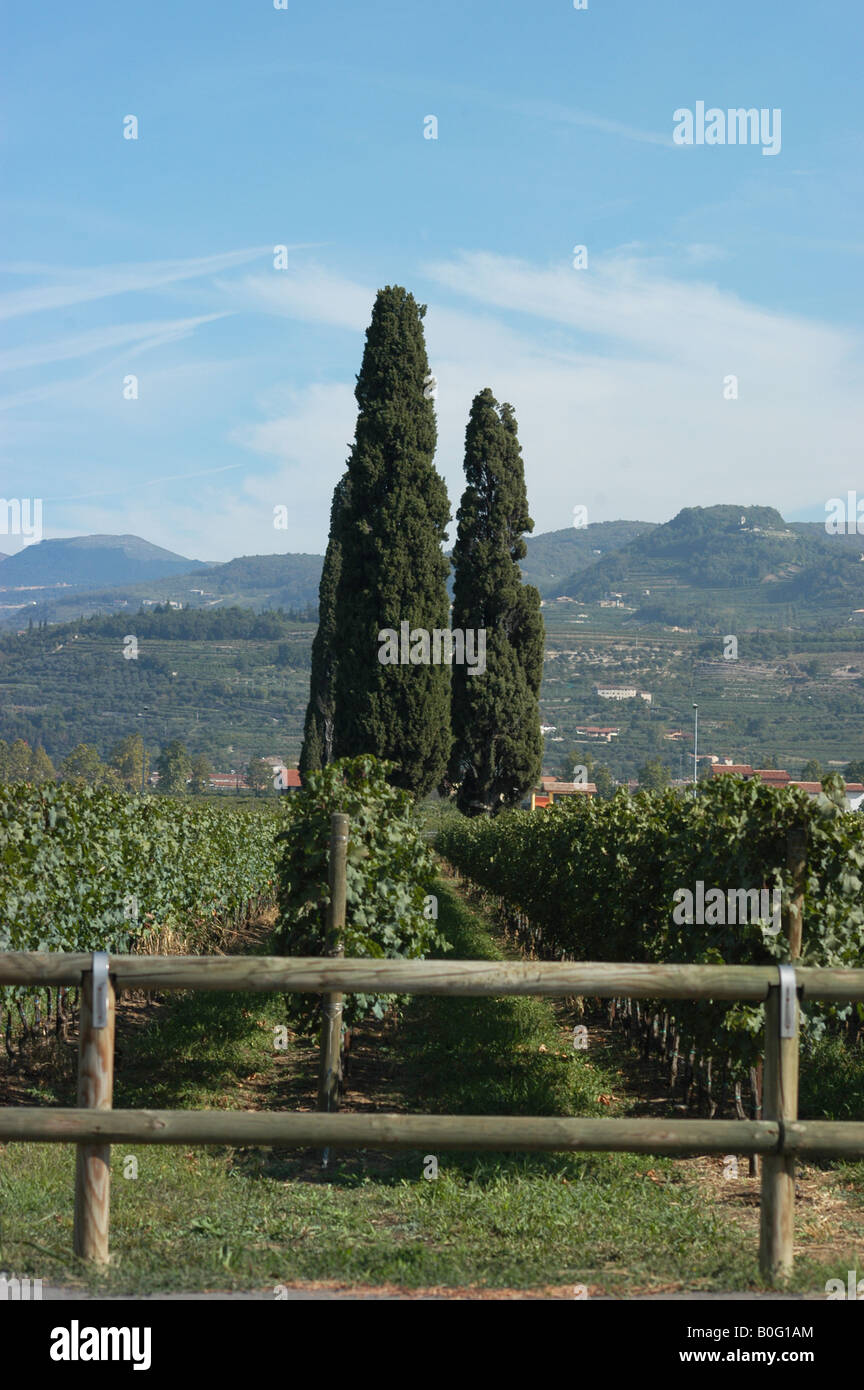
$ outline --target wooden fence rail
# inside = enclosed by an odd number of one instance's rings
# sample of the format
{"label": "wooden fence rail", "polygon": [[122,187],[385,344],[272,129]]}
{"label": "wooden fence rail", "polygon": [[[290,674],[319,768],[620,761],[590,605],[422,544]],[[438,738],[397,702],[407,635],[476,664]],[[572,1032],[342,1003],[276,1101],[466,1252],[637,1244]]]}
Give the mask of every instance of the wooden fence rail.
{"label": "wooden fence rail", "polygon": [[454,1116],[382,1114],[370,1115],[319,1113],[141,1110],[100,1110],[17,1107],[0,1109],[0,1144],[15,1141],[109,1145],[116,1143],[269,1146],[288,1149],[310,1147],[411,1149],[434,1145],[447,1149],[490,1151],[630,1152],[653,1154],[746,1153],[859,1157],[864,1155],[864,1123],[816,1121],[788,1123],[744,1120]]}
{"label": "wooden fence rail", "polygon": [[[400,960],[312,957],[114,956],[110,957],[110,971],[118,989],[170,991],[181,990],[324,993],[344,992],[479,996],[526,995],[598,998],[675,998],[764,1002],[778,981],[777,966],[595,963],[431,960]],[[0,952],[0,986],[80,986],[82,977],[91,968],[91,955],[78,953],[60,954]],[[796,967],[796,987],[805,1001],[842,1002],[864,999],[864,969]]]}

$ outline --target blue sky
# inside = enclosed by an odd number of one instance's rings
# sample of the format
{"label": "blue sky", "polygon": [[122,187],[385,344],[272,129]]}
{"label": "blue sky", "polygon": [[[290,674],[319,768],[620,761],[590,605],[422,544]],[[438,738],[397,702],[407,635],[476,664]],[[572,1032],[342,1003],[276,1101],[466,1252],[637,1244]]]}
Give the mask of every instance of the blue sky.
{"label": "blue sky", "polygon": [[[0,495],[42,498],[45,536],[128,531],[200,559],[324,548],[332,488],[343,469],[354,426],[353,385],[375,289],[401,282],[427,303],[426,338],[438,386],[439,466],[458,505],[464,429],[472,396],[486,385],[516,408],[537,532],[566,527],[581,504],[593,522],[617,517],[664,520],[686,505],[773,503],[790,519],[824,518],[826,498],[863,487],[862,225],[861,8],[849,2],[698,5],[594,0],[581,12],[568,0],[301,4],[276,11],[271,0],[149,1],[146,7],[48,2],[6,15],[0,197]],[[755,146],[676,146],[672,113],[697,104],[782,110],[782,150],[774,157]],[[289,246],[288,270],[273,269],[273,246]],[[588,246],[588,268],[573,269],[573,245]],[[288,506],[288,530],[273,529],[274,506]],[[123,139],[125,116],[138,117],[139,139]],[[127,375],[138,376],[138,400],[122,397]],[[426,116],[437,116],[438,140],[423,138]],[[726,376],[738,377],[738,399],[724,399]],[[0,535],[0,550],[17,550],[21,539]]]}

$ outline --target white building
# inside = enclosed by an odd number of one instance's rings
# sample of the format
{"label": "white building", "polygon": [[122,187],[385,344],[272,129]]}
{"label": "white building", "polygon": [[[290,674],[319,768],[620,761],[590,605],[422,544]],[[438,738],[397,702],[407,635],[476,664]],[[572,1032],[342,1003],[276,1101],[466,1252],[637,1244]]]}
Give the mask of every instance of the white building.
{"label": "white building", "polygon": [[635,687],[607,687],[596,686],[596,693],[600,698],[618,700],[634,699],[638,697],[650,705],[653,697],[649,692],[640,691]]}

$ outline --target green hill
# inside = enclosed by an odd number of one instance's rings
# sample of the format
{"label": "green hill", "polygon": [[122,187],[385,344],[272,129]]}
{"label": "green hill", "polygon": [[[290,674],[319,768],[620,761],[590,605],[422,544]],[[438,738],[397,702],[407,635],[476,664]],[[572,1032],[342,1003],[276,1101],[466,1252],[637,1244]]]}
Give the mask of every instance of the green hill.
{"label": "green hill", "polygon": [[788,526],[777,511],[769,507],[718,506],[684,509],[671,521],[640,535],[617,551],[570,575],[554,592],[584,602],[615,599],[630,613],[632,622],[696,628],[701,631],[801,627],[809,630],[857,619],[853,610],[864,605],[864,570],[861,540],[855,536],[829,536],[818,523]]}
{"label": "green hill", "polygon": [[525,582],[535,585],[542,595],[558,592],[563,581],[595,564],[600,557],[619,551],[639,536],[654,530],[655,523],[621,521],[590,523],[582,528],[572,527],[527,538],[527,553],[520,565]]}
{"label": "green hill", "polygon": [[[248,606],[260,611],[270,608],[301,609],[316,605],[323,556],[303,553],[241,557],[222,564],[191,567],[186,561],[146,580],[128,580],[111,584],[74,582],[62,567],[43,566],[38,572],[13,574],[14,584],[0,585],[0,628],[17,630],[33,621],[67,622],[80,616],[138,610],[141,605],[172,601],[189,607]],[[614,521],[547,533],[528,539],[528,552],[521,568],[527,582],[535,584],[542,593],[554,592],[564,579],[592,565],[600,557],[627,545],[632,539],[653,528],[653,523]],[[81,540],[135,538],[75,538]],[[42,547],[30,547],[33,554]]]}

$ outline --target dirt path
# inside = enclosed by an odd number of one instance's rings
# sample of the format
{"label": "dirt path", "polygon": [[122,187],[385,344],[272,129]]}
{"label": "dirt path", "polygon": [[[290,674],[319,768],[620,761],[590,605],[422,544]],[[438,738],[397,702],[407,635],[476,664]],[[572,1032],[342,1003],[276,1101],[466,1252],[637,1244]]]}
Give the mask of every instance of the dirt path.
{"label": "dirt path", "polygon": [[[575,1301],[572,1285],[540,1287],[526,1290],[470,1287],[441,1287],[425,1289],[405,1289],[393,1285],[363,1286],[320,1281],[279,1285],[278,1299],[272,1288],[248,1291],[218,1291],[136,1294],[87,1294],[76,1288],[57,1286],[43,1286],[43,1301],[113,1301],[332,1301]],[[591,1302],[653,1301],[670,1302],[753,1302],[822,1301],[823,1295],[798,1293],[708,1292],[670,1292],[630,1293],[625,1299],[605,1294],[591,1294]]]}

